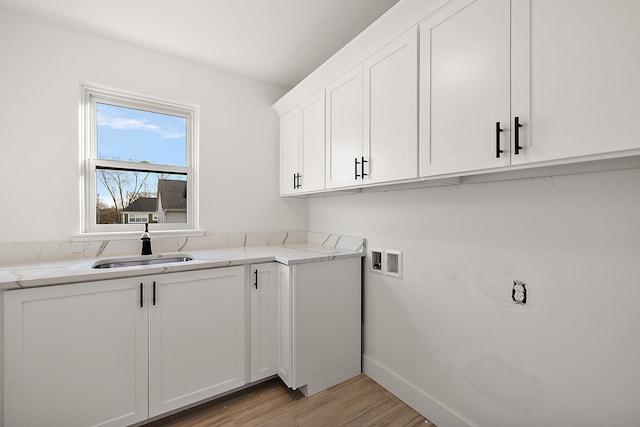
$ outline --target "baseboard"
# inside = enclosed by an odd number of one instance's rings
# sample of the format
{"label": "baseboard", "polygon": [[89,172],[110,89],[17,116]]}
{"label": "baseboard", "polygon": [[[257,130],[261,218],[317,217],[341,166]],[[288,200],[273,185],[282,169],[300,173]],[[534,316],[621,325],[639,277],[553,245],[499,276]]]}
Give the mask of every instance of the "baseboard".
{"label": "baseboard", "polygon": [[362,372],[361,367],[360,358],[356,358],[335,367],[326,370],[310,377],[307,384],[299,388],[306,397],[310,396],[340,383],[359,375]]}
{"label": "baseboard", "polygon": [[473,423],[463,417],[412,384],[373,359],[363,354],[363,372],[368,376],[439,427],[472,427]]}

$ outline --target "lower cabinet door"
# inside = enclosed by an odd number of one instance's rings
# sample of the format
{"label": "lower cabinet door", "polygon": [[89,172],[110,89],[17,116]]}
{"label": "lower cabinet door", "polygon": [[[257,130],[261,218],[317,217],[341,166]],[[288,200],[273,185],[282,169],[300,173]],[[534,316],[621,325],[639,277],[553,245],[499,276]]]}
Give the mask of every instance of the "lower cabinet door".
{"label": "lower cabinet door", "polygon": [[251,337],[250,378],[251,382],[259,380],[276,374],[276,263],[253,264],[250,269],[251,273],[249,290],[250,294],[250,329]]}
{"label": "lower cabinet door", "polygon": [[292,285],[290,275],[290,267],[282,264],[277,264],[276,297],[277,329],[277,374],[288,387],[294,388],[293,375],[293,305]]}
{"label": "lower cabinet door", "polygon": [[148,318],[147,303],[144,299],[147,280],[123,279],[8,291],[4,292],[4,320],[5,426],[43,427],[58,426],[72,427],[101,426],[126,426],[147,419],[148,359]]}
{"label": "lower cabinet door", "polygon": [[149,417],[155,416],[245,385],[245,293],[244,266],[153,276],[148,279],[151,287],[149,326]]}

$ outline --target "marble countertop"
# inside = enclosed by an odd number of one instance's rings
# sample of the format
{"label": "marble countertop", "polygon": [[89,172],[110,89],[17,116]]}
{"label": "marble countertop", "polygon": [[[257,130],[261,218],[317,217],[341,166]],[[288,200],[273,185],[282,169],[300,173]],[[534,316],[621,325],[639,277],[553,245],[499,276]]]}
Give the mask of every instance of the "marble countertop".
{"label": "marble countertop", "polygon": [[[128,257],[90,258],[36,263],[0,268],[0,290],[4,290],[53,285],[157,274],[268,262],[277,262],[288,265],[364,256],[363,247],[349,249],[325,246],[312,243],[293,243],[282,246],[247,246],[213,249],[203,249],[170,253],[182,256],[187,255],[193,257],[193,261],[161,264],[98,269],[90,268],[98,260],[115,260]],[[148,256],[152,258],[167,254],[160,253]]]}

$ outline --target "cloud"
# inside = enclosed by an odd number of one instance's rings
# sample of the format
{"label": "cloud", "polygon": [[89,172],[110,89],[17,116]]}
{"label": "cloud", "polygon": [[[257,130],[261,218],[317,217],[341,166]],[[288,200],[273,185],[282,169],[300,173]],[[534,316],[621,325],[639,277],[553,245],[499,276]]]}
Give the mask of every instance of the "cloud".
{"label": "cloud", "polygon": [[146,120],[142,120],[130,118],[115,117],[111,117],[105,114],[99,112],[97,118],[98,127],[101,127],[120,130],[142,130],[151,131],[160,134],[162,138],[167,139],[183,138],[186,133],[173,129],[168,129],[157,125],[151,124]]}
{"label": "cloud", "polygon": [[164,131],[166,132],[162,132],[162,137],[166,139],[170,139],[181,138],[185,137],[185,133],[183,132],[176,132]]}
{"label": "cloud", "polygon": [[162,129],[158,126],[150,124],[146,121],[139,120],[127,118],[110,117],[98,116],[98,127],[104,127],[113,129],[124,130],[150,130],[156,132],[158,132]]}

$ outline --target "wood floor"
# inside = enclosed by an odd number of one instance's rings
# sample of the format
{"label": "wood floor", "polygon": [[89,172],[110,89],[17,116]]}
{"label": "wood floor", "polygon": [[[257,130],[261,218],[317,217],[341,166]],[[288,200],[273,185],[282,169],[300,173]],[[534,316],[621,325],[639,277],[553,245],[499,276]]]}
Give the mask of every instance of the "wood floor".
{"label": "wood floor", "polygon": [[288,389],[279,379],[274,379],[228,396],[148,424],[144,427],[168,427],[257,426],[276,426],[280,427],[299,426],[408,426],[435,427],[434,425],[365,375],[361,375],[306,399],[301,392]]}

